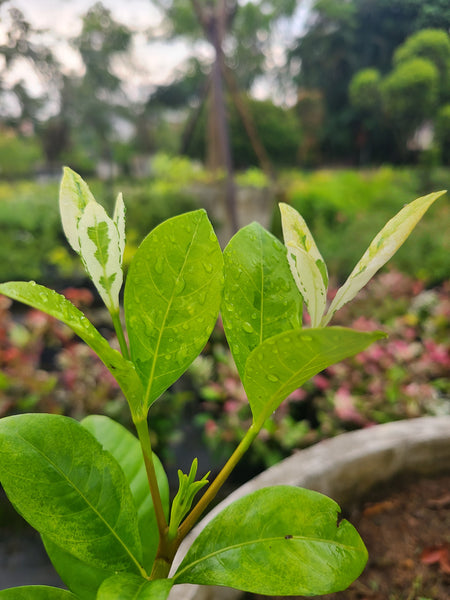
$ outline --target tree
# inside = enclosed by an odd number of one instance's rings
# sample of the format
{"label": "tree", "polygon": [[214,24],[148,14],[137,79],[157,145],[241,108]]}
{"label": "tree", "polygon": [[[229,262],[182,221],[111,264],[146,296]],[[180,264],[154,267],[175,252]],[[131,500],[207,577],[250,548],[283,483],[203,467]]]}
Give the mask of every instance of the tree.
{"label": "tree", "polygon": [[324,96],[325,115],[322,133],[322,151],[330,159],[352,156],[354,146],[360,135],[360,115],[349,102],[348,89],[353,76],[362,69],[375,68],[384,76],[391,68],[392,58],[396,48],[415,32],[424,27],[437,26],[445,32],[450,29],[450,11],[446,0],[345,0],[317,0],[311,13],[306,33],[297,40],[297,45],[290,53],[290,64],[300,66],[296,80],[300,89],[316,90]]}
{"label": "tree", "polygon": [[4,43],[0,44],[0,54],[3,58],[3,64],[0,62],[0,105],[3,109],[0,113],[0,119],[12,126],[18,128],[25,121],[36,122],[47,97],[45,93],[40,96],[32,95],[26,81],[21,80],[17,81],[11,85],[7,83],[7,78],[19,63],[24,63],[41,79],[42,87],[48,91],[53,89],[53,84],[59,74],[59,66],[50,48],[43,41],[44,31],[34,28],[25,18],[22,12],[11,4],[9,0],[0,0],[0,24],[4,29]]}
{"label": "tree", "polygon": [[73,45],[80,53],[85,69],[84,75],[80,78],[67,79],[63,82],[61,109],[60,113],[62,117],[67,116],[72,128],[83,141],[85,146],[95,150],[99,157],[111,161],[111,150],[118,119],[130,119],[127,107],[128,102],[122,88],[122,80],[114,73],[113,64],[117,58],[125,56],[130,46],[132,35],[128,28],[114,20],[110,11],[98,2],[84,15],[82,30],[79,36],[73,40]]}
{"label": "tree", "polygon": [[[164,10],[172,36],[182,36],[189,39],[193,42],[206,39],[213,51],[208,80],[203,89],[202,98],[208,97],[208,163],[211,168],[224,168],[227,174],[226,183],[226,201],[232,229],[237,231],[238,225],[234,198],[233,169],[229,125],[226,107],[226,87],[231,96],[262,165],[266,170],[270,170],[266,152],[260,141],[250,113],[243,97],[239,92],[240,88],[248,89],[259,75],[264,72],[274,29],[279,20],[292,14],[296,6],[295,0],[264,0],[242,3],[237,0],[158,0],[157,4]],[[202,103],[189,124],[189,131],[193,130],[192,123],[197,122]]]}

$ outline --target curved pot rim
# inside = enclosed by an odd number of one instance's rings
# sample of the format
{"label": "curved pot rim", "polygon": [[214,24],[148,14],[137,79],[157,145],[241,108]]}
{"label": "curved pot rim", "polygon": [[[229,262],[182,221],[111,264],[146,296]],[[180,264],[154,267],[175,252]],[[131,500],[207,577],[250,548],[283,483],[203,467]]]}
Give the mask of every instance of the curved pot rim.
{"label": "curved pot rim", "polygon": [[[372,488],[387,482],[401,473],[407,473],[431,476],[450,471],[450,416],[438,416],[404,420],[370,427],[338,435],[297,452],[245,483],[209,512],[192,531],[181,546],[172,570],[177,568],[190,545],[204,527],[224,508],[239,498],[261,488],[274,485],[292,485],[312,489],[328,495],[346,508],[353,505]],[[177,585],[172,590],[168,600],[231,600],[239,597],[241,592],[227,588],[210,588],[206,586]]]}

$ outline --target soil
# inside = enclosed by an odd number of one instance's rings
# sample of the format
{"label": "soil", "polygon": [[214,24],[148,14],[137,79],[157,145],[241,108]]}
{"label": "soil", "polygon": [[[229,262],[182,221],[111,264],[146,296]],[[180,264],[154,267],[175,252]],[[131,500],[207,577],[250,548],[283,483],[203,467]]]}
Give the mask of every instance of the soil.
{"label": "soil", "polygon": [[[361,503],[360,508],[345,516],[356,526],[369,551],[369,561],[361,577],[345,591],[325,596],[315,596],[314,599],[333,600],[450,600],[450,475],[435,479],[425,479],[396,483],[395,489],[379,489]],[[267,596],[246,594],[246,600],[267,600]]]}

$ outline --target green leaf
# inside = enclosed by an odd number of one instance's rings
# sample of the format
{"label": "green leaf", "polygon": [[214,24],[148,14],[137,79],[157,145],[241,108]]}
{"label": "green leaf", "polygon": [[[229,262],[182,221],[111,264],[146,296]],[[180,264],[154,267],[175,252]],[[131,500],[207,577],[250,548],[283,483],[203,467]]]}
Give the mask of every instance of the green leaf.
{"label": "green leaf", "polygon": [[254,421],[261,426],[264,422],[289,394],[325,368],[363,350],[373,342],[385,336],[383,332],[362,332],[340,327],[330,327],[317,329],[295,330],[277,335],[267,340],[252,352],[247,361],[244,380],[244,385],[253,414]]}
{"label": "green leaf", "polygon": [[45,586],[21,586],[0,591],[0,599],[3,600],[77,600],[77,597],[72,594],[71,592],[57,588]]}
{"label": "green leaf", "polygon": [[60,188],[59,201],[62,224],[65,235],[71,246],[77,253],[80,253],[80,246],[78,230],[78,223],[82,215],[84,210],[89,203],[96,203],[95,199],[88,186],[80,176],[68,167],[64,167],[63,172],[63,176]]}
{"label": "green leaf", "polygon": [[318,327],[322,318],[326,305],[328,278],[326,265],[316,245],[313,237],[303,218],[295,209],[284,203],[280,203],[280,207],[284,240],[287,248],[288,261],[296,284],[305,301],[311,320],[312,328]]}
{"label": "green leaf", "polygon": [[161,579],[153,581],[148,581],[131,574],[120,574],[110,578],[103,583],[98,591],[97,600],[166,600],[173,585],[173,581],[169,579]]}
{"label": "green leaf", "polygon": [[310,595],[325,594],[345,589],[362,571],[367,560],[367,552],[358,534],[351,524],[344,520],[337,525],[339,507],[333,500],[317,492],[288,486],[276,486],[259,490],[235,502],[226,508],[206,526],[192,545],[174,577],[175,583],[186,583],[227,586],[254,593],[272,595]]}
{"label": "green leaf", "polygon": [[[155,558],[159,539],[158,530],[144,462],[141,447],[137,438],[122,426],[106,416],[92,415],[85,418],[81,424],[100,442],[104,449],[112,454],[122,468],[133,496],[138,516],[138,523],[144,554],[143,567],[150,572]],[[169,487],[166,474],[157,456],[153,452],[153,459],[163,507],[167,518],[169,513]]]}
{"label": "green leaf", "polygon": [[71,554],[53,542],[47,537],[42,534],[42,540],[46,551],[55,569],[66,586],[79,598],[83,600],[96,600],[97,591],[103,581],[111,576],[116,572],[112,569],[103,569],[82,561]]}
{"label": "green leaf", "polygon": [[60,320],[68,326],[84,341],[93,349],[118,382],[128,401],[134,413],[138,412],[142,398],[142,386],[133,364],[129,361],[125,360],[121,354],[113,349],[81,311],[63,296],[45,287],[32,282],[7,282],[0,285],[0,293],[44,312]]}
{"label": "green leaf", "polygon": [[[156,554],[159,537],[153,506],[140,444],[136,437],[119,424],[105,416],[92,415],[85,418],[81,424],[99,441],[103,448],[112,454],[123,470],[133,497],[137,512],[139,529],[143,550],[143,567],[150,573]],[[84,563],[51,542],[47,538],[43,538],[47,552],[56,570],[69,589],[85,600],[95,600],[98,589],[102,582],[113,575],[113,571],[96,568],[89,564]],[[167,478],[159,459],[153,454],[154,464],[163,504],[167,517],[169,510],[169,491]]]}
{"label": "green leaf", "polygon": [[136,253],[130,267],[126,282],[124,303],[131,356],[144,385],[144,406],[148,407],[183,373],[204,347],[217,319],[223,284],[223,258],[217,239],[204,210],[199,210],[169,219],[154,229],[143,242]]}
{"label": "green leaf", "polygon": [[246,361],[250,352],[266,339],[284,331],[302,327],[302,300],[293,281],[286,258],[286,250],[282,243],[255,222],[239,231],[230,241],[224,252],[224,272],[225,276],[224,299],[221,308],[224,327],[227,337],[239,374],[243,378]]}
{"label": "green leaf", "polygon": [[115,459],[107,453],[89,432],[77,422],[69,418],[56,415],[28,414],[4,418],[0,422],[0,480],[11,502],[28,522],[43,535],[82,561],[103,569],[142,571],[142,551],[138,528],[136,511],[131,493],[122,470]]}
{"label": "green leaf", "polygon": [[447,192],[440,191],[417,199],[408,204],[393,217],[376,236],[344,284],[338,291],[330,306],[328,311],[322,322],[322,326],[326,325],[331,319],[336,311],[355,297],[358,292],[362,289],[373,276],[394,254],[404,242],[427,210],[439,197]]}

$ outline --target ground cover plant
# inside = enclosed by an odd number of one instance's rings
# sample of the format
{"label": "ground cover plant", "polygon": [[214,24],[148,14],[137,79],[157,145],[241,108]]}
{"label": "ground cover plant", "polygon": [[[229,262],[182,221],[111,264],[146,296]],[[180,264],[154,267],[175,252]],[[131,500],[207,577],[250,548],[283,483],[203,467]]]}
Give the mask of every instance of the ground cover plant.
{"label": "ground cover plant", "polygon": [[[128,403],[138,438],[107,416],[91,415],[81,422],[56,414],[19,414],[0,420],[0,480],[15,509],[40,533],[49,556],[69,591],[35,585],[0,591],[0,599],[34,598],[43,600],[79,598],[105,600],[140,598],[165,599],[173,586],[181,583],[216,584],[267,595],[318,595],[344,589],[361,573],[368,555],[356,530],[345,520],[338,522],[339,508],[333,500],[315,492],[287,486],[266,487],[228,506],[200,533],[174,573],[170,570],[180,543],[202,515],[268,419],[288,395],[325,368],[366,348],[386,334],[328,325],[335,312],[354,297],[403,242],[424,213],[443,191],[422,197],[404,207],[378,234],[327,309],[326,300],[328,281],[326,266],[303,219],[291,206],[281,205],[285,246],[255,222],[237,232],[223,253],[203,209],[174,217],[159,225],[145,238],[131,261],[124,289],[124,327],[119,301],[123,278],[122,267],[125,244],[125,212],[122,194],[118,195],[112,219],[96,201],[84,180],[66,168],[59,193],[63,228],[70,245],[77,252],[111,316],[121,351],[115,350],[77,307],[63,296],[32,281],[0,283],[0,293],[41,310],[69,326],[95,352],[116,379]],[[198,460],[194,457],[188,474],[179,471],[179,488],[170,506],[167,479],[150,443],[149,409],[184,372],[205,346],[220,312],[228,342],[250,405],[253,420],[242,440],[211,484],[207,474],[197,479]],[[302,327],[303,301],[312,326]],[[205,487],[203,495],[194,503],[197,493]]]}

